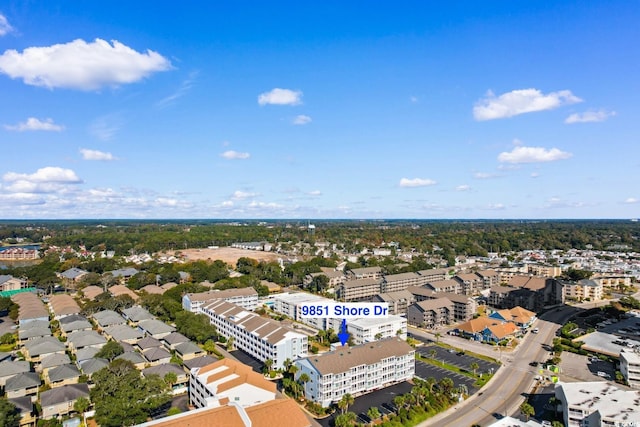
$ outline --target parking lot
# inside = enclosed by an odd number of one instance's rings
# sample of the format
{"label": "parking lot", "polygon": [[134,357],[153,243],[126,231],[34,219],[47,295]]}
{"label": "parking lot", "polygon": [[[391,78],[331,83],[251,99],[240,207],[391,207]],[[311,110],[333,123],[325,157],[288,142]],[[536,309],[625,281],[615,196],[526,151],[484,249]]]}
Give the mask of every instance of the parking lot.
{"label": "parking lot", "polygon": [[475,373],[493,373],[498,369],[499,365],[482,359],[477,358],[466,353],[448,349],[435,345],[428,345],[418,348],[416,351],[425,358],[432,358],[432,352],[436,351],[433,358],[436,360],[443,361],[448,364],[456,366],[469,372],[473,372],[471,366],[474,362],[479,366]]}
{"label": "parking lot", "polygon": [[[563,352],[561,358],[560,369],[561,367],[560,378],[571,381],[594,381],[615,380],[615,370],[613,365],[609,362],[594,359],[589,357],[568,352]],[[598,376],[599,372],[606,374],[608,376]]]}
{"label": "parking lot", "polygon": [[250,366],[255,372],[262,373],[263,371],[264,364],[247,353],[241,350],[234,350],[229,353],[239,361],[245,364]]}
{"label": "parking lot", "polygon": [[[377,407],[381,415],[388,414],[394,411],[393,398],[399,395],[409,393],[412,387],[411,383],[403,382],[398,384],[376,391],[355,398],[354,404],[349,407],[348,411],[357,414],[358,422],[363,423],[369,423],[370,421],[366,414],[370,407]],[[324,427],[333,426],[333,419],[341,412],[339,410],[331,416],[317,421]]]}
{"label": "parking lot", "polygon": [[461,385],[465,385],[469,394],[473,394],[477,389],[474,384],[475,380],[467,376],[457,373],[451,371],[416,359],[416,376],[425,380],[432,377],[438,382],[444,378],[449,377],[458,388]]}

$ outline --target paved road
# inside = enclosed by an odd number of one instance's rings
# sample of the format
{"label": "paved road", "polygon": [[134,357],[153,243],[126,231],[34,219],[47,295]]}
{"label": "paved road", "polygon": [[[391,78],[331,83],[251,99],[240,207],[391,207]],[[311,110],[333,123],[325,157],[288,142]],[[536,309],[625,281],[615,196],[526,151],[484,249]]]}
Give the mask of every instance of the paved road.
{"label": "paved road", "polygon": [[533,368],[529,366],[529,362],[546,360],[550,354],[543,346],[551,344],[557,330],[577,309],[570,307],[564,307],[556,311],[552,310],[541,316],[536,325],[541,331],[537,334],[527,334],[515,351],[503,360],[504,364],[481,392],[475,394],[465,401],[438,415],[420,424],[420,427],[433,426],[444,426],[467,427],[475,424],[486,425],[490,424],[502,416],[516,412],[519,406],[525,399],[525,394],[529,392],[533,386],[535,373]]}

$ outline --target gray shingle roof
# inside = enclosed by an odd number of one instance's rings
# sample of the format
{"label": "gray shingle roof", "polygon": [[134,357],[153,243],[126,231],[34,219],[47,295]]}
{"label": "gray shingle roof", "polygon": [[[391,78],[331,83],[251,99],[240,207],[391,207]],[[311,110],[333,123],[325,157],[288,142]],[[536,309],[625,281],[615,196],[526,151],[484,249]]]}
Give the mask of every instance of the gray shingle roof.
{"label": "gray shingle roof", "polygon": [[176,352],[177,352],[182,355],[188,354],[192,354],[203,353],[204,351],[194,343],[189,341],[189,342],[182,343],[176,346],[175,348]]}
{"label": "gray shingle roof", "polygon": [[115,325],[104,328],[104,332],[111,336],[116,341],[122,341],[135,339],[139,339],[143,338],[143,333],[139,330],[131,327],[127,325]]}
{"label": "gray shingle roof", "polygon": [[114,311],[110,310],[103,310],[105,311],[98,312],[93,314],[93,317],[100,326],[104,328],[105,327],[113,325],[122,324],[126,323],[126,321],[121,315]]}
{"label": "gray shingle roof", "polygon": [[80,368],[83,373],[87,375],[91,375],[109,365],[109,363],[106,359],[98,358],[91,358],[80,362]]}
{"label": "gray shingle roof", "polygon": [[138,327],[142,329],[146,332],[152,335],[175,332],[175,328],[159,320],[155,319],[149,319],[147,320],[143,320],[138,323]]}
{"label": "gray shingle roof", "polygon": [[49,337],[36,338],[25,343],[25,348],[28,352],[31,357],[38,356],[45,354],[54,353],[67,350],[66,349],[65,345],[57,339],[51,336]]}
{"label": "gray shingle roof", "polygon": [[30,363],[26,361],[6,361],[4,362],[0,362],[0,377],[7,377],[9,376],[27,372],[30,372]]}
{"label": "gray shingle roof", "polygon": [[157,339],[150,336],[148,336],[138,341],[136,344],[141,350],[144,350],[152,348],[162,347],[162,343]]}
{"label": "gray shingle roof", "polygon": [[62,403],[75,401],[81,397],[89,398],[89,389],[87,384],[72,384],[54,388],[43,392],[40,394],[41,405],[44,407],[57,405]]}
{"label": "gray shingle roof", "polygon": [[40,365],[42,369],[47,369],[71,363],[69,356],[65,353],[63,354],[57,353],[46,356],[42,359]]}
{"label": "gray shingle roof", "polygon": [[95,331],[91,330],[87,331],[82,330],[69,334],[67,338],[67,342],[71,343],[76,349],[85,347],[90,346],[97,346],[102,344],[106,344],[107,340],[101,335]]}
{"label": "gray shingle roof", "polygon": [[68,379],[79,377],[81,373],[77,367],[73,364],[67,364],[60,366],[56,367],[49,370],[48,375],[50,382],[55,382],[62,381]]}
{"label": "gray shingle roof", "polygon": [[68,332],[87,329],[91,329],[92,325],[91,324],[86,317],[78,314],[62,317],[59,321],[60,327],[64,332]]}
{"label": "gray shingle roof", "polygon": [[171,357],[171,353],[168,352],[168,351],[161,347],[156,347],[158,348],[151,348],[143,352],[145,358],[150,362],[152,362]]}
{"label": "gray shingle roof", "polygon": [[41,382],[40,378],[38,374],[34,372],[24,372],[26,373],[21,373],[7,379],[5,386],[5,392],[21,390],[34,387],[40,386]]}
{"label": "gray shingle roof", "polygon": [[129,308],[122,310],[123,315],[128,319],[134,322],[139,322],[143,320],[154,319],[155,317],[145,309],[139,306],[134,306]]}
{"label": "gray shingle roof", "polygon": [[88,273],[88,272],[79,268],[73,267],[61,273],[60,272],[60,276],[67,279],[74,280],[79,277]]}
{"label": "gray shingle roof", "polygon": [[116,359],[121,359],[130,361],[135,364],[144,363],[147,361],[143,358],[143,356],[136,352],[126,352],[116,357]]}
{"label": "gray shingle roof", "polygon": [[79,349],[76,353],[76,360],[79,362],[93,358],[100,350],[98,348],[94,347],[84,347],[86,348]]}
{"label": "gray shingle roof", "polygon": [[163,378],[168,373],[175,373],[177,377],[186,375],[184,370],[178,365],[170,363],[166,364],[162,364],[158,365],[148,368],[142,370],[142,374],[145,376],[153,375],[157,375]]}
{"label": "gray shingle roof", "polygon": [[203,356],[183,361],[184,366],[189,370],[196,368],[200,368],[208,365],[217,361],[217,359],[209,355],[205,355]]}
{"label": "gray shingle roof", "polygon": [[182,334],[178,332],[173,332],[163,337],[162,340],[163,341],[170,345],[178,344],[189,341],[187,337]]}

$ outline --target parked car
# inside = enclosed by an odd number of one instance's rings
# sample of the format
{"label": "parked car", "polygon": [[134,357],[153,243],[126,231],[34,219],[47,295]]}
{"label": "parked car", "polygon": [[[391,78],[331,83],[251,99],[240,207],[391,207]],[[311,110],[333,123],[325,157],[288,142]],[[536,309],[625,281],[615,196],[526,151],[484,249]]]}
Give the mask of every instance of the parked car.
{"label": "parked car", "polygon": [[531,332],[535,334],[539,333],[539,328],[535,327],[537,328],[534,328]]}
{"label": "parked car", "polygon": [[597,374],[599,376],[604,378],[608,378],[611,377],[607,373],[602,371],[598,371]]}

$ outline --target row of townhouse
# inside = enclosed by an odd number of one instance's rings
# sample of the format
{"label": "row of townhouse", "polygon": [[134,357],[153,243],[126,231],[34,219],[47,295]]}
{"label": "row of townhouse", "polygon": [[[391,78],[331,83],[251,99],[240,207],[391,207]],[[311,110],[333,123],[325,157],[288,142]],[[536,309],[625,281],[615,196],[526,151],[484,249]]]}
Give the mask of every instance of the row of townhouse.
{"label": "row of townhouse", "polygon": [[235,304],[245,309],[252,311],[256,309],[258,305],[258,294],[252,286],[245,288],[235,288],[224,290],[214,290],[198,293],[188,293],[183,296],[182,301],[182,305],[185,310],[195,313],[198,313],[201,307],[219,299]]}
{"label": "row of townhouse", "polygon": [[308,342],[307,336],[282,325],[278,322],[269,318],[264,318],[253,312],[248,311],[237,305],[221,300],[217,300],[199,308],[200,312],[206,315],[217,329],[217,331],[227,339],[233,338],[233,345],[261,361],[272,359],[274,369],[283,368],[286,360],[294,360],[307,356]]}
{"label": "row of townhouse", "polygon": [[[337,303],[336,301],[316,295],[302,292],[275,295],[273,299],[274,303],[272,307],[275,312],[285,315],[299,322],[304,323],[317,329],[339,331],[342,323],[342,318],[327,318],[305,317],[301,316],[301,306],[311,304],[320,305]],[[382,317],[352,319],[347,322],[347,332],[351,334],[355,344],[359,344],[385,338],[397,336],[406,340],[407,328],[407,319],[397,315],[390,315]]]}
{"label": "row of townhouse", "polygon": [[296,379],[305,373],[311,379],[304,384],[304,392],[307,399],[326,407],[340,400],[346,393],[357,396],[404,381],[412,379],[415,374],[415,350],[404,341],[398,338],[388,338],[375,342],[362,344],[354,347],[344,346],[330,352],[298,360],[294,362],[297,368]]}

